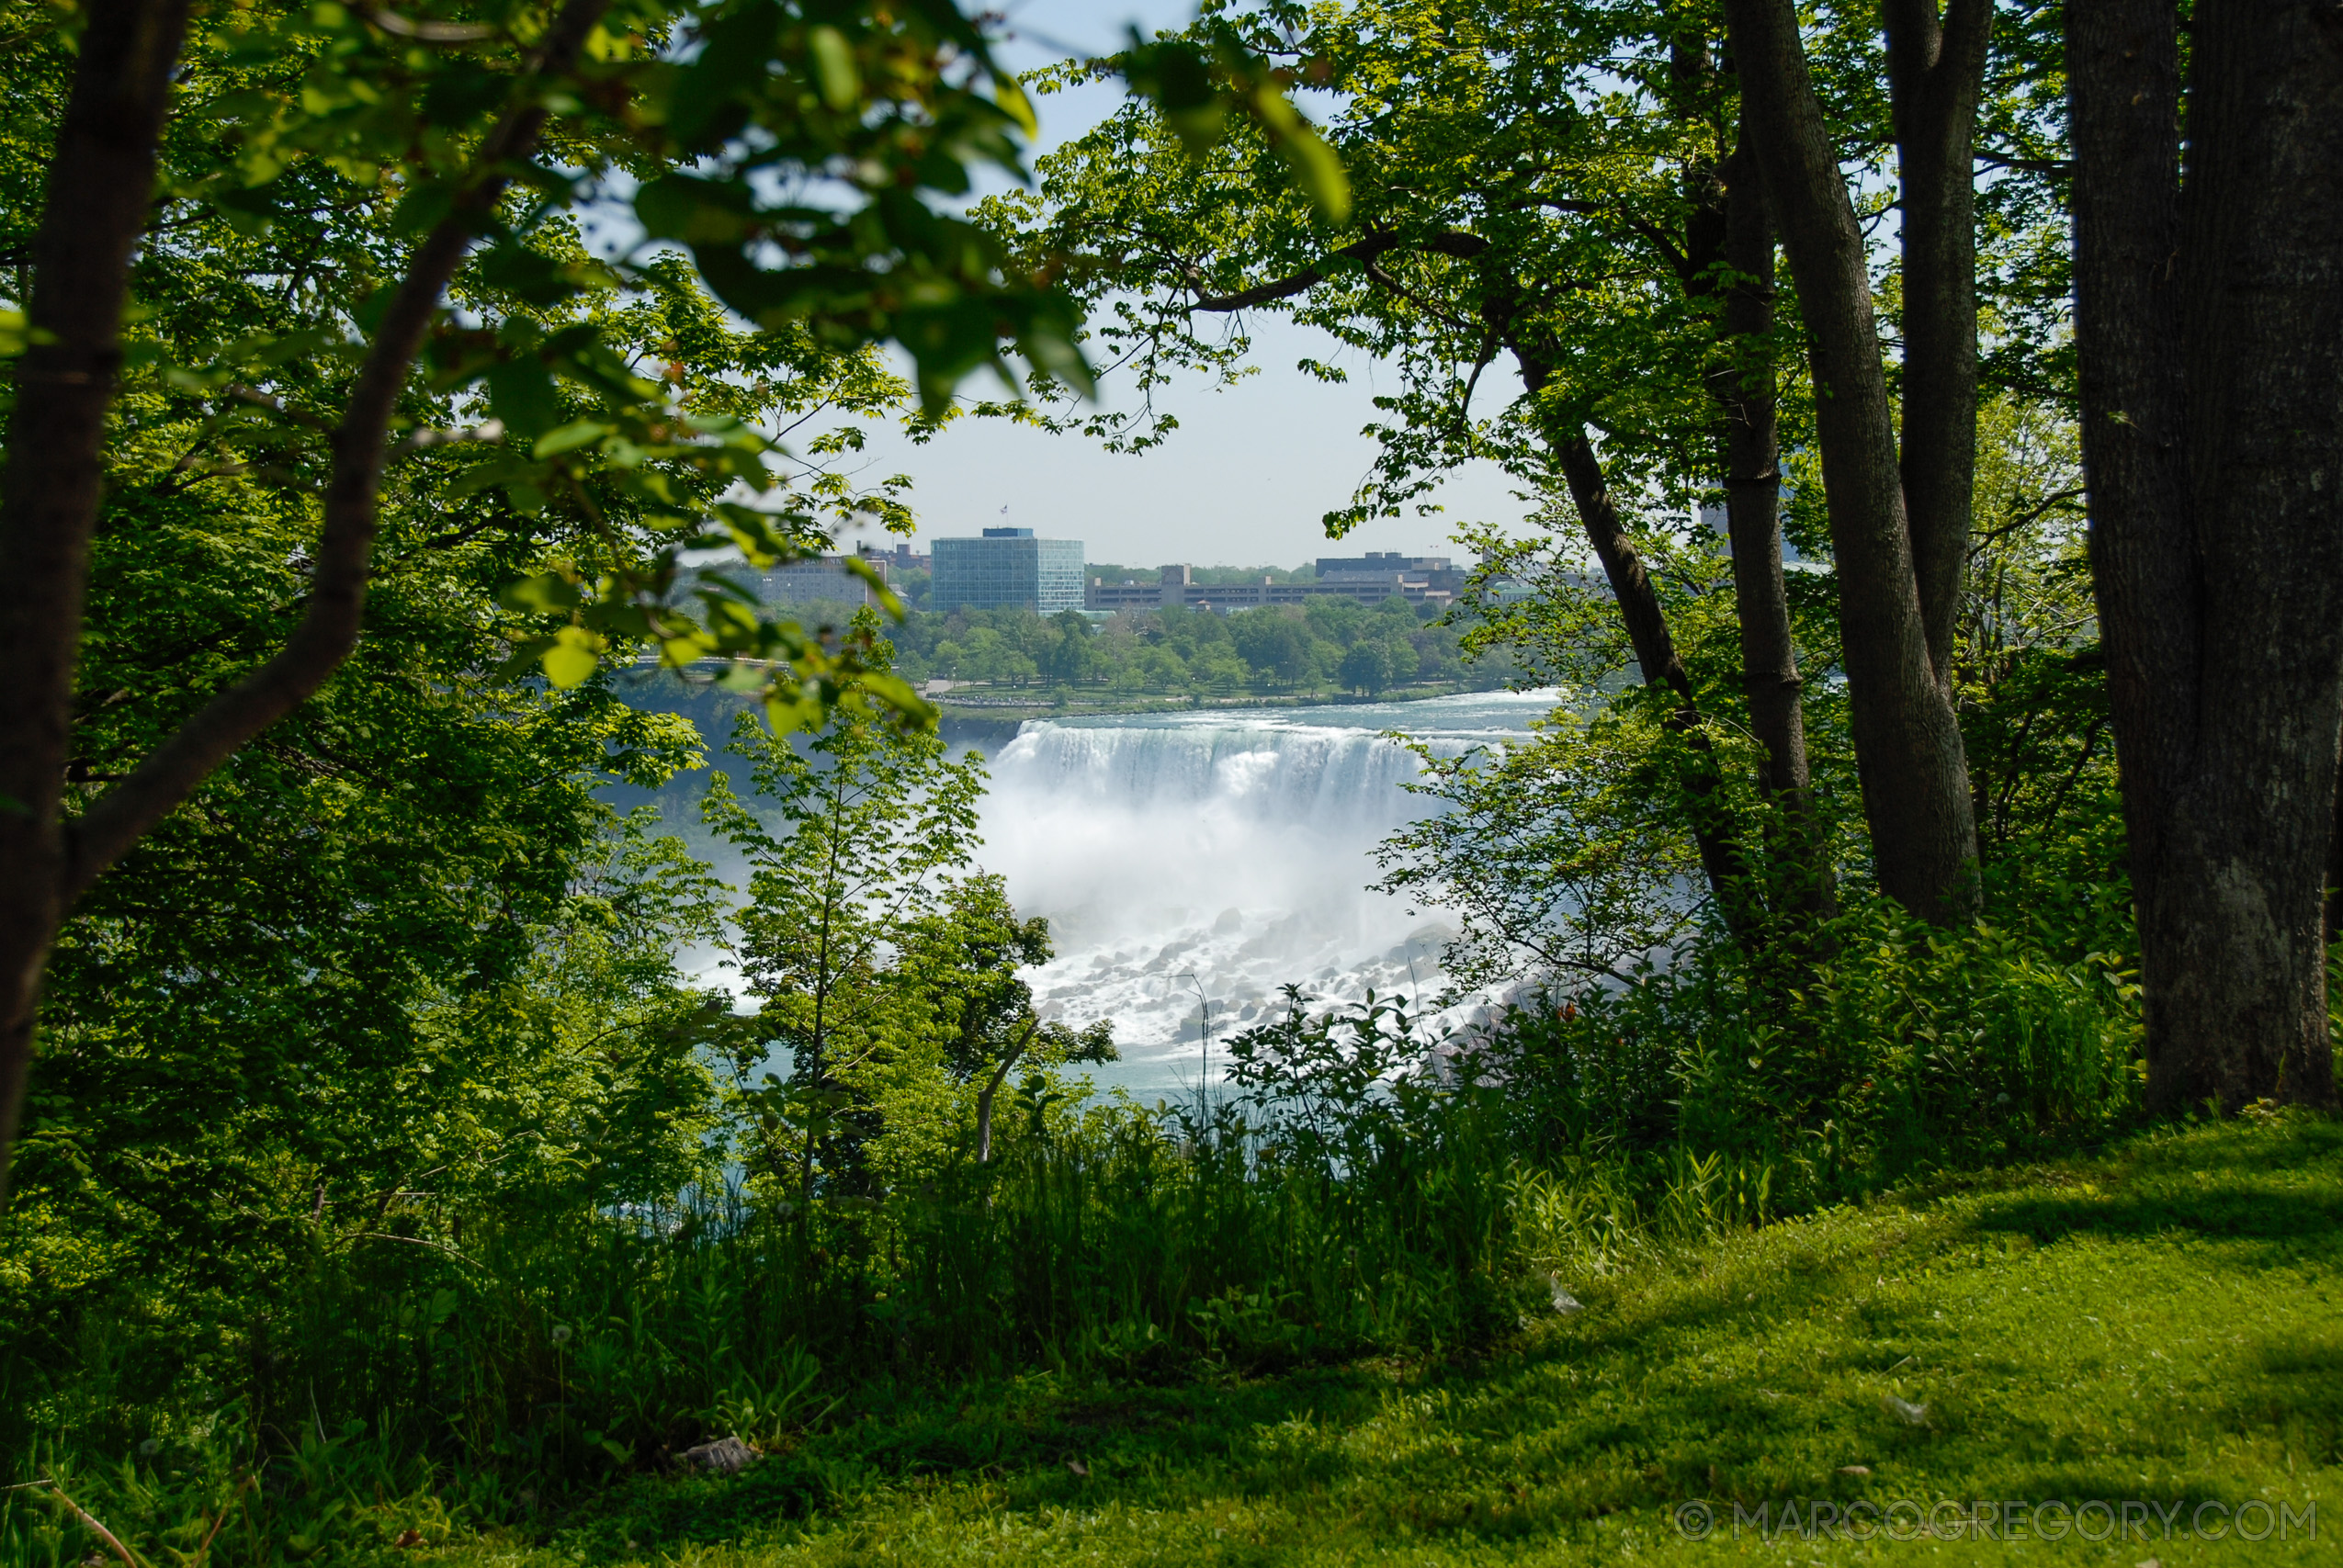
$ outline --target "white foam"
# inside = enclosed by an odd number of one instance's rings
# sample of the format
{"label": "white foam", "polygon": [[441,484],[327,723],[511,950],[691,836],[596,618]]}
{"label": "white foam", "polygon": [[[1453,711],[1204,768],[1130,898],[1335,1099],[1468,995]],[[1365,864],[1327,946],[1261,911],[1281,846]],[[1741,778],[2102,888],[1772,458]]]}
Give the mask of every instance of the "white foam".
{"label": "white foam", "polygon": [[1030,723],[991,760],[992,787],[983,807],[984,866],[1003,874],[1019,910],[1050,918],[1058,956],[1027,976],[1045,1012],[1078,1025],[1112,1017],[1126,1061],[1094,1076],[1149,1098],[1194,1087],[1205,1065],[1199,1032],[1205,1000],[1218,1040],[1278,1013],[1280,986],[1297,981],[1316,995],[1353,998],[1367,989],[1431,998],[1442,988],[1439,956],[1450,928],[1377,891],[1372,848],[1427,807],[1403,787],[1418,770],[1414,756],[1379,732],[1400,728],[1447,752],[1518,737],[1554,706],[1551,694],[1485,694],[1414,703],[1104,717]]}

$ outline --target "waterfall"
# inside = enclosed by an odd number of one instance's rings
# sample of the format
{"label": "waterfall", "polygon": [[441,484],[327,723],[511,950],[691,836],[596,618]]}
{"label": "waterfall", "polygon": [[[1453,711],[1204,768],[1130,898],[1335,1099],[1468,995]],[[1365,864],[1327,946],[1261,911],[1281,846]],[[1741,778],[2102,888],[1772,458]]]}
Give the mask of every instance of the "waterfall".
{"label": "waterfall", "polygon": [[991,758],[992,786],[983,810],[981,863],[1002,874],[1020,910],[1050,919],[1058,956],[1028,976],[1044,1013],[1078,1024],[1111,1016],[1126,1061],[1096,1076],[1149,1097],[1194,1084],[1205,1063],[1200,1033],[1205,1004],[1218,1040],[1278,1012],[1280,986],[1296,981],[1317,996],[1356,996],[1366,988],[1429,997],[1440,989],[1439,956],[1450,928],[1368,886],[1376,875],[1372,847],[1426,807],[1403,787],[1418,770],[1415,756],[1382,733],[1398,728],[1447,753],[1518,736],[1553,706],[1551,694],[1484,694],[1412,703],[1030,721]]}

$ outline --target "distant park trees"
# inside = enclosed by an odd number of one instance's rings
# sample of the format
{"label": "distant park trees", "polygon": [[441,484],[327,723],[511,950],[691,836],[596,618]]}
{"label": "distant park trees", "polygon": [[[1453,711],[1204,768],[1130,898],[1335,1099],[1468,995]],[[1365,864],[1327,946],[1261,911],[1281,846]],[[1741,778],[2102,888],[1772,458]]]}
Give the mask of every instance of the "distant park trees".
{"label": "distant park trees", "polygon": [[[1095,624],[1073,611],[1045,618],[1024,610],[915,612],[888,631],[901,670],[911,680],[945,679],[1038,693],[1058,690],[1162,696],[1378,692],[1393,687],[1485,687],[1503,684],[1514,665],[1495,648],[1466,662],[1463,626],[1426,618],[1401,598],[1373,607],[1330,594],[1299,606],[1270,606],[1225,615],[1183,608],[1120,614]],[[1369,687],[1356,680],[1367,648],[1381,672]]]}

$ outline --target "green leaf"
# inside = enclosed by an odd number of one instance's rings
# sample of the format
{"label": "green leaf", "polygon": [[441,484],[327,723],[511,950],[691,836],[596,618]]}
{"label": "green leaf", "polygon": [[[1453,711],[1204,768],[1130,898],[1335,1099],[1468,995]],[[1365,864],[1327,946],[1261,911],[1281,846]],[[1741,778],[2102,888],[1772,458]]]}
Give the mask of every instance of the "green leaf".
{"label": "green leaf", "polygon": [[535,355],[525,354],[500,362],[489,370],[486,378],[492,411],[516,436],[532,440],[552,430],[560,422],[560,410],[550,369]]}
{"label": "green leaf", "polygon": [[1003,74],[995,77],[993,83],[994,98],[998,105],[1028,138],[1037,138],[1039,134],[1037,118],[1029,98],[1014,77]]}
{"label": "green leaf", "polygon": [[247,235],[257,236],[266,232],[277,217],[279,210],[278,197],[282,193],[274,182],[255,186],[227,185],[212,192],[211,200],[232,228]]}
{"label": "green leaf", "polygon": [[572,689],[590,678],[598,665],[602,639],[583,626],[565,626],[556,633],[552,644],[542,655],[542,664],[549,681],[558,690]]}
{"label": "green leaf", "polygon": [[923,728],[933,727],[939,716],[939,710],[922,697],[907,682],[892,674],[874,671],[862,674],[856,685],[870,696]]}
{"label": "green leaf", "polygon": [[594,444],[615,433],[616,426],[592,420],[580,420],[560,427],[539,437],[532,446],[532,455],[540,460]]}
{"label": "green leaf", "polygon": [[740,7],[709,28],[699,57],[674,79],[662,107],[670,131],[687,148],[705,145],[741,119],[738,98],[764,80],[783,13],[768,0]]}
{"label": "green leaf", "polygon": [[754,198],[743,184],[704,179],[682,174],[672,174],[646,184],[636,195],[633,206],[649,237],[674,240],[696,246],[737,245],[748,233],[753,222]]}
{"label": "green leaf", "polygon": [[1254,93],[1254,106],[1279,152],[1295,172],[1319,211],[1331,224],[1348,220],[1352,192],[1340,159],[1299,114],[1273,84],[1264,84]]}
{"label": "green leaf", "polygon": [[488,250],[479,257],[476,264],[481,282],[539,307],[551,307],[582,292],[583,281],[573,267],[516,243],[504,243]]}
{"label": "green leaf", "polygon": [[560,613],[574,609],[581,602],[581,592],[571,580],[561,573],[549,571],[508,585],[498,592],[498,602],[509,609],[522,613]]}
{"label": "green leaf", "polygon": [[838,28],[819,24],[808,30],[808,45],[818,85],[824,102],[833,110],[843,113],[856,107],[862,97],[862,83],[851,46]]}

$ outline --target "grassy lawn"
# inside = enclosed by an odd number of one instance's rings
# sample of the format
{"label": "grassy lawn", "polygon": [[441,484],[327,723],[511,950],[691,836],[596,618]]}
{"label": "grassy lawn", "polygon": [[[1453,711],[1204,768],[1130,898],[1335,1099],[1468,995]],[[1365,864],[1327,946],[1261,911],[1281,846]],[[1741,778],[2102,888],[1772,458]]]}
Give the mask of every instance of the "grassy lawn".
{"label": "grassy lawn", "polygon": [[[1958,1179],[1734,1238],[1613,1278],[1564,1280],[1584,1310],[1532,1323],[1511,1343],[1471,1364],[1370,1364],[1166,1388],[1067,1386],[1046,1375],[956,1399],[884,1404],[736,1480],[637,1481],[528,1535],[440,1537],[425,1554],[459,1563],[922,1564],[982,1562],[1252,1564],[1927,1561],[2343,1562],[2343,1125],[2292,1119],[2148,1135],[2096,1158]],[[1902,1541],[1733,1531],[1734,1508],[1854,1505],[2054,1499],[2154,1502],[2145,1540],[1962,1535]],[[2242,1520],[2254,1533],[2316,1506],[2316,1540],[2298,1522],[2259,1542],[2190,1539],[2199,1506],[2252,1503]],[[1716,1507],[1715,1533],[1698,1544],[1680,1538],[1673,1510],[1692,1499]],[[2102,1537],[2121,1517],[2092,1513],[2080,1522]]]}

